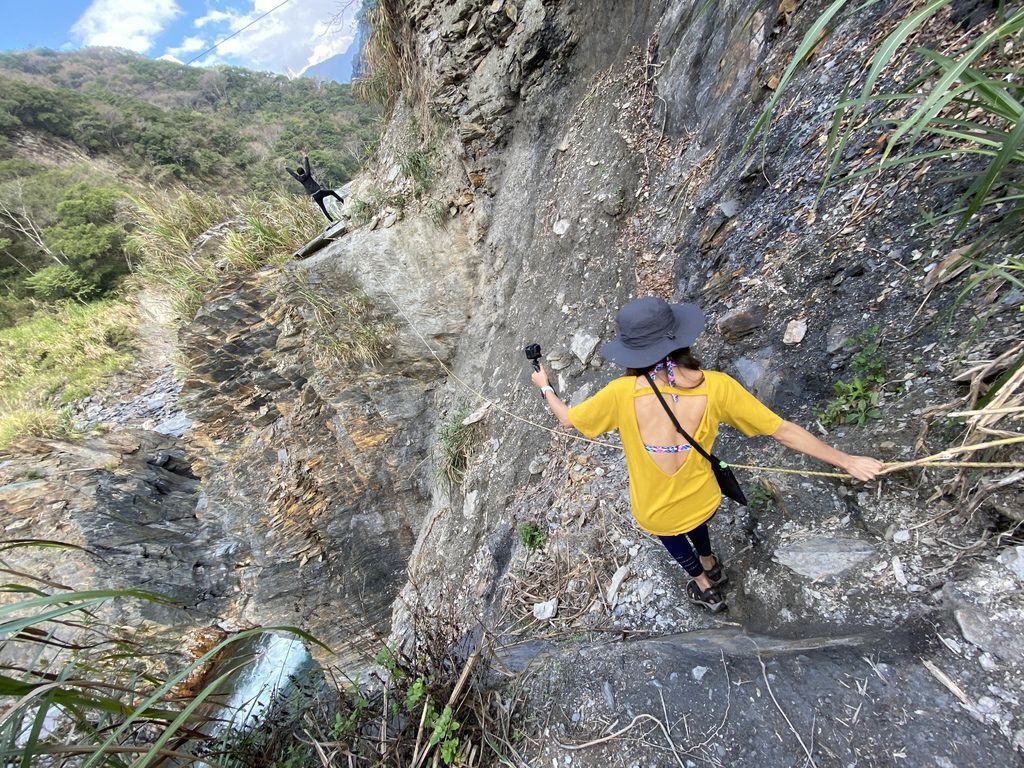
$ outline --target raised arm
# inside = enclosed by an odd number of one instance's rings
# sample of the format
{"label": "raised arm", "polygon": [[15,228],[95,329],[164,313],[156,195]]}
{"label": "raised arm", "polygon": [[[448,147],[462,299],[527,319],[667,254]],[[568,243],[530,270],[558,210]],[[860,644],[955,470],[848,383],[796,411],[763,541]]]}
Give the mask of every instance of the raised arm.
{"label": "raised arm", "polygon": [[303,160],[303,164],[305,171],[307,177],[311,175],[311,170],[308,156],[304,156]]}
{"label": "raised arm", "polygon": [[286,171],[294,178],[301,183],[303,179],[294,171],[290,167],[286,167]]}
{"label": "raised arm", "polygon": [[[550,386],[550,384],[547,372],[542,363],[539,371],[535,371],[531,376],[533,383],[538,387],[542,389],[547,404],[558,420],[561,425],[565,427],[574,427],[568,416],[568,406],[561,400]],[[543,387],[549,387],[545,391]]]}
{"label": "raised arm", "polygon": [[883,467],[883,463],[872,457],[851,455],[833,448],[800,426],[788,421],[784,421],[771,436],[786,447],[831,464],[843,470],[859,480],[866,481],[874,479]]}

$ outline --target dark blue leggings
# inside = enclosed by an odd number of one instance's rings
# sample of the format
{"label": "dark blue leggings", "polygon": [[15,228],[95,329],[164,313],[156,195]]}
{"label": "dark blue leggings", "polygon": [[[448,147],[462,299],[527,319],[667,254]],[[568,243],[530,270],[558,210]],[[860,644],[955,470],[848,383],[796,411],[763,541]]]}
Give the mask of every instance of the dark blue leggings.
{"label": "dark blue leggings", "polygon": [[690,576],[694,578],[703,574],[704,570],[699,561],[698,556],[707,557],[711,556],[712,552],[707,524],[705,523],[686,533],[669,536],[658,536],[662,542],[674,558],[686,571]]}

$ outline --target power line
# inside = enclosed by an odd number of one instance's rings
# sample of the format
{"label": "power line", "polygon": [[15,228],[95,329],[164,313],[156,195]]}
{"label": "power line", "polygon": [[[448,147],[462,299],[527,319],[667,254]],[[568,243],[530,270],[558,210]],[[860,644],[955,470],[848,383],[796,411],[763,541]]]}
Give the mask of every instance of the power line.
{"label": "power line", "polygon": [[289,0],[283,0],[282,2],[267,11],[230,35],[218,41],[211,47],[186,62],[186,66],[191,64],[213,51],[222,44],[236,36],[291,1]]}

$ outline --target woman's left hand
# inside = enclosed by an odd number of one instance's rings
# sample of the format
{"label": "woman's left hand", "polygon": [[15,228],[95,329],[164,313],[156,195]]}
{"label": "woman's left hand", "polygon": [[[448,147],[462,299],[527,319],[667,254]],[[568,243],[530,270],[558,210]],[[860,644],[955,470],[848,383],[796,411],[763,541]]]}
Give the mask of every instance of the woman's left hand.
{"label": "woman's left hand", "polygon": [[855,478],[862,481],[869,481],[875,479],[878,474],[883,470],[884,464],[880,461],[874,458],[866,456],[850,456],[846,462],[844,462],[843,469]]}

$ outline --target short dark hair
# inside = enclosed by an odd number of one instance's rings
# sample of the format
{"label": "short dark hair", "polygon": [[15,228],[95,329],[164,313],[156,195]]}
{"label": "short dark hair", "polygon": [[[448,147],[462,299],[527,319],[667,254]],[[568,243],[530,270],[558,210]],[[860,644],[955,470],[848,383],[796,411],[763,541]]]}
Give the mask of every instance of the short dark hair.
{"label": "short dark hair", "polygon": [[[691,352],[689,346],[671,351],[666,357],[672,359],[673,363],[687,369],[694,370],[700,370],[701,366],[700,362]],[[635,376],[641,376],[653,371],[656,366],[664,362],[663,360],[652,365],[639,368],[627,368],[626,375]]]}

